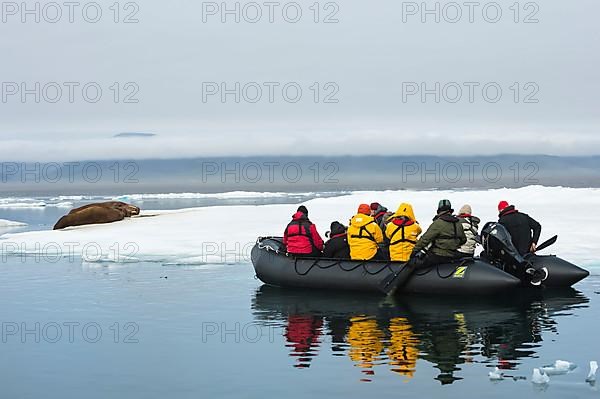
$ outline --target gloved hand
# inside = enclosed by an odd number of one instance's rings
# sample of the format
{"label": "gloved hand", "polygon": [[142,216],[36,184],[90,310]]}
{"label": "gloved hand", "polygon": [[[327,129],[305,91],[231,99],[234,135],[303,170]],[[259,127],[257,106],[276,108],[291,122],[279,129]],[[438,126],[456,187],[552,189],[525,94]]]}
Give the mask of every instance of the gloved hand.
{"label": "gloved hand", "polygon": [[423,260],[426,256],[426,252],[422,250],[414,252],[411,254],[411,258],[413,258],[417,260]]}

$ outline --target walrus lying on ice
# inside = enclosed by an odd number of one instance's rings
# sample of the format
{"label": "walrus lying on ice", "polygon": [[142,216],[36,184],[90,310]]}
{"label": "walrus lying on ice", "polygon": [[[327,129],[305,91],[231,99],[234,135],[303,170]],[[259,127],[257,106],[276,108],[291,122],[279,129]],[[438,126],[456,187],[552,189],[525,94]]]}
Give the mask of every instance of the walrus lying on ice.
{"label": "walrus lying on ice", "polygon": [[54,227],[54,230],[62,229],[67,227],[93,224],[110,223],[122,220],[126,217],[139,214],[140,208],[121,202],[114,201],[105,203],[91,204],[74,209],[60,219]]}
{"label": "walrus lying on ice", "polygon": [[139,207],[122,202],[118,201],[108,201],[110,202],[96,203],[90,204],[77,208],[73,209],[68,213],[71,214],[76,213],[91,207],[95,206],[116,209],[122,212],[126,216],[124,217],[129,217],[133,215],[139,215],[140,211]]}

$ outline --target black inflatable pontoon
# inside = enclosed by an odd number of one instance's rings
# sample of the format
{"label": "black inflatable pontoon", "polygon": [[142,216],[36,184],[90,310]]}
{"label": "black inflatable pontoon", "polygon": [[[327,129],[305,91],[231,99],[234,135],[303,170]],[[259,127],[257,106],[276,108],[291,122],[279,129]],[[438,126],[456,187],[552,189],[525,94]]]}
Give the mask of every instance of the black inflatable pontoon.
{"label": "black inflatable pontoon", "polygon": [[[258,278],[265,283],[273,286],[308,288],[332,290],[345,290],[388,293],[384,285],[397,274],[402,278],[404,263],[385,261],[360,261],[294,257],[287,254],[281,238],[275,237],[258,239],[250,255]],[[524,285],[520,279],[486,261],[476,258],[464,258],[449,264],[443,264],[416,271],[403,277],[407,278],[401,289],[402,293],[414,293],[452,295],[489,295],[517,288]],[[586,277],[588,272],[559,258],[552,256],[536,256],[529,260],[538,267],[546,267],[550,273],[543,285],[567,287]]]}
{"label": "black inflatable pontoon", "polygon": [[[384,281],[399,272],[404,267],[404,263],[385,261],[364,261],[298,258],[286,254],[281,238],[260,238],[252,250],[251,258],[258,278],[266,284],[292,287],[380,292],[385,293],[383,287]],[[417,270],[408,280],[402,289],[403,292],[448,294],[491,294],[520,286],[520,280],[485,262],[474,259],[467,259],[453,264],[445,264],[423,270]]]}

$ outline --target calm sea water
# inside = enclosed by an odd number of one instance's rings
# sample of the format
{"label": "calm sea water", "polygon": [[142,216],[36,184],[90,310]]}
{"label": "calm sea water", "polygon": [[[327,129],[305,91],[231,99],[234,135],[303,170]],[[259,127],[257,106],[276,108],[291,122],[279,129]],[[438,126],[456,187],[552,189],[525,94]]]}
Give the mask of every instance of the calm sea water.
{"label": "calm sea water", "polygon": [[[251,265],[184,267],[163,266],[156,264],[101,265],[61,262],[50,264],[17,258],[4,261],[0,270],[0,306],[3,360],[0,364],[3,397],[147,397],[279,397],[298,398],[312,396],[355,397],[374,395],[460,397],[499,397],[540,394],[549,397],[599,397],[598,388],[584,383],[589,360],[600,359],[598,332],[600,277],[594,274],[572,290],[518,298],[497,298],[493,301],[415,297],[387,299],[374,296],[286,291],[264,286],[255,278]],[[546,389],[535,388],[530,381],[532,369],[559,359],[575,362],[579,367],[570,374],[553,377]],[[508,377],[501,382],[491,382],[486,374],[498,365]]]}
{"label": "calm sea water", "polygon": [[[471,298],[401,297],[390,299],[369,295],[292,291],[263,286],[249,264],[229,265],[177,266],[154,263],[122,264],[90,264],[79,261],[38,262],[35,258],[8,257],[0,263],[1,396],[9,398],[68,397],[178,398],[219,397],[326,397],[363,398],[368,396],[473,397],[599,397],[598,387],[585,383],[589,360],[600,360],[600,344],[597,321],[600,316],[600,263],[591,276],[570,290],[489,299]],[[558,359],[572,361],[579,366],[567,375],[553,376],[548,387],[536,387],[530,382],[533,368],[552,363]],[[488,372],[499,366],[507,377],[499,382],[489,381]],[[20,211],[5,212],[1,217],[18,221]],[[50,215],[40,216],[41,224],[49,225]]]}

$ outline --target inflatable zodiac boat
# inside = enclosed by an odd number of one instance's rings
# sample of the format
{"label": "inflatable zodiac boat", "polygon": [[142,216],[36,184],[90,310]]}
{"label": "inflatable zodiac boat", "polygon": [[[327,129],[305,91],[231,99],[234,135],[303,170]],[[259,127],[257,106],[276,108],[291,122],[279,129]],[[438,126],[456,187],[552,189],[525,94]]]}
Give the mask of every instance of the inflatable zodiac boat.
{"label": "inflatable zodiac boat", "polygon": [[424,268],[410,269],[404,263],[387,261],[359,261],[335,259],[295,257],[287,253],[280,237],[260,237],[252,250],[251,258],[257,277],[263,282],[272,286],[375,292],[388,294],[395,290],[396,285],[401,282],[398,290],[403,293],[439,294],[444,295],[491,295],[522,287],[533,287],[528,280],[528,276],[519,274],[523,267],[516,267],[520,263],[525,263],[536,270],[543,270],[545,274],[543,281],[539,285],[547,287],[569,287],[588,276],[589,272],[558,257],[532,255],[522,259],[511,246],[510,236],[506,239],[502,226],[495,224],[485,227],[482,234],[485,251],[481,258],[468,258],[458,259],[450,263]]}

